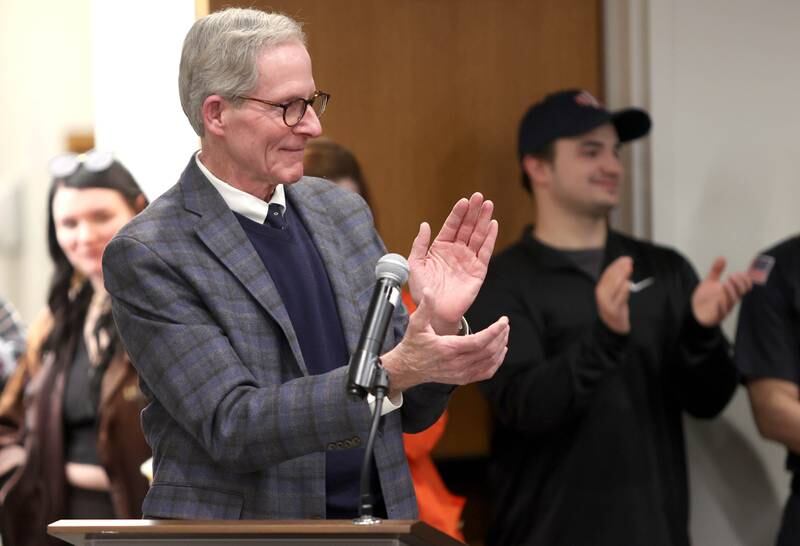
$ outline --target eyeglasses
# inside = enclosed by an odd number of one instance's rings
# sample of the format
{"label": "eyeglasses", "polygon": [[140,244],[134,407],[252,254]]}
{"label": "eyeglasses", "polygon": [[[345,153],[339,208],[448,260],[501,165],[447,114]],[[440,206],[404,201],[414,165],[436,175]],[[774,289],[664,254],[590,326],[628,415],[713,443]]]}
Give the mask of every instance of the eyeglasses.
{"label": "eyeglasses", "polygon": [[76,172],[81,165],[88,171],[94,173],[103,171],[109,168],[112,164],[114,160],[113,155],[109,152],[97,150],[91,150],[87,152],[79,154],[71,153],[67,153],[54,157],[49,163],[50,174],[55,178],[65,178],[70,176]]}
{"label": "eyeglasses", "polygon": [[283,111],[283,121],[289,127],[293,127],[300,123],[304,116],[308,106],[311,106],[318,118],[322,116],[330,99],[330,94],[319,91],[315,91],[313,95],[308,99],[300,98],[284,103],[278,103],[258,98],[247,96],[237,96],[233,98],[253,101],[270,106],[281,108]]}

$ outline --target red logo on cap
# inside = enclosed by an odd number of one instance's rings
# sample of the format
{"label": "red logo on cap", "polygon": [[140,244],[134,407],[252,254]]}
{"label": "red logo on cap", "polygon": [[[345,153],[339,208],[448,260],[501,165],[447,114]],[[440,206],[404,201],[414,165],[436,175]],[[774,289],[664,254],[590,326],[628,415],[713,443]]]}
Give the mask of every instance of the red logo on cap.
{"label": "red logo on cap", "polygon": [[600,108],[601,106],[600,102],[592,95],[588,91],[583,91],[575,96],[575,102],[579,105],[583,106],[587,106],[596,108]]}

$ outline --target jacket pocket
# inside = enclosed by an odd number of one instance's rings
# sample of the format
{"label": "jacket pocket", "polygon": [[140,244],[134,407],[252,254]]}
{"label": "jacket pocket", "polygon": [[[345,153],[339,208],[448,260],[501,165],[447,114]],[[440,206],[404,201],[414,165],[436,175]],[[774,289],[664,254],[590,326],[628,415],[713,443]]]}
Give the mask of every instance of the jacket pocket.
{"label": "jacket pocket", "polygon": [[177,484],[157,483],[151,486],[143,504],[143,513],[145,518],[186,519],[224,519],[233,520],[240,519],[244,502],[243,497],[240,493],[233,491],[226,491],[205,487],[201,487]]}

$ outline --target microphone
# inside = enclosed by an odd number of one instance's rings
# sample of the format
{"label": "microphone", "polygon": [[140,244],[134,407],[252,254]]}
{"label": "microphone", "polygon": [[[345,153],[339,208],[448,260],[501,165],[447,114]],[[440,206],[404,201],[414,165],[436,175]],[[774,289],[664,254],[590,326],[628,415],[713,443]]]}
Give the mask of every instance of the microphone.
{"label": "microphone", "polygon": [[390,253],[385,255],[378,261],[375,269],[377,280],[370,305],[363,325],[359,342],[349,361],[349,372],[347,390],[350,395],[364,397],[373,389],[375,368],[391,318],[401,298],[400,287],[407,281],[409,268],[407,260],[399,254]]}

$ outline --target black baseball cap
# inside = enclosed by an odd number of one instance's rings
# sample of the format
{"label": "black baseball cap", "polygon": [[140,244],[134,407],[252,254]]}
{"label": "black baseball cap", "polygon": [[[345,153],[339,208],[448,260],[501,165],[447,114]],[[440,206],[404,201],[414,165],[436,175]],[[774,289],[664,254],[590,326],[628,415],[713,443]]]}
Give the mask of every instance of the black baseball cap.
{"label": "black baseball cap", "polygon": [[612,112],[607,110],[596,98],[586,91],[573,89],[553,93],[531,106],[522,119],[519,126],[518,151],[520,161],[526,154],[540,152],[550,143],[560,138],[576,137],[606,123],[613,123],[619,139],[623,143],[645,136],[651,128],[651,119],[646,111],[635,108],[628,108]]}

